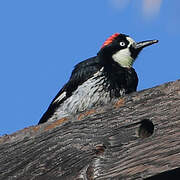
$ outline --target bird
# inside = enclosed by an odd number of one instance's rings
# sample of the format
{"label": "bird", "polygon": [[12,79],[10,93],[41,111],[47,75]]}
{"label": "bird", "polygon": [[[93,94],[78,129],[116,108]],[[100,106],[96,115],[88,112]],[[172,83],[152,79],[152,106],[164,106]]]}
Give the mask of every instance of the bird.
{"label": "bird", "polygon": [[130,36],[120,33],[115,33],[108,38],[103,44],[98,52],[96,56],[87,59],[77,64],[74,68],[71,74],[69,81],[65,84],[52,101],[46,111],[40,119],[38,124],[44,123],[48,121],[54,121],[61,118],[65,116],[74,115],[92,108],[110,103],[125,95],[136,91],[138,83],[138,77],[136,72],[134,68],[132,67],[137,57],[143,48],[151,45],[158,42],[158,40],[148,40],[139,42],[135,42]]}

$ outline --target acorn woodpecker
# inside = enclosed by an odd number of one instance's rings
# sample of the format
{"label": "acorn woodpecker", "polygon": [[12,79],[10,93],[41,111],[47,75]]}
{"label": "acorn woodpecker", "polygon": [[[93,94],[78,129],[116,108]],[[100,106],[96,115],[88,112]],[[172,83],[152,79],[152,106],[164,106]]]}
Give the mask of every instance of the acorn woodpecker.
{"label": "acorn woodpecker", "polygon": [[136,72],[132,66],[140,51],[145,47],[153,44],[158,42],[158,40],[151,40],[139,42],[137,43],[131,38],[127,35],[123,34],[115,33],[105,41],[101,48],[95,57],[92,57],[77,64],[72,72],[71,76],[68,82],[66,83],[53,100],[47,110],[42,117],[39,122],[39,124],[43,123],[47,121],[53,121],[68,115],[72,115],[89,109],[97,106],[109,103],[126,94],[136,91],[138,83],[138,78]]}

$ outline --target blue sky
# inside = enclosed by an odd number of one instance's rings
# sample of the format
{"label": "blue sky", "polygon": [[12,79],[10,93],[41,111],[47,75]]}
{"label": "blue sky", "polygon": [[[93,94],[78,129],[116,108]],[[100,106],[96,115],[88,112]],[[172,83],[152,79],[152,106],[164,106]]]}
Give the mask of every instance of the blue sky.
{"label": "blue sky", "polygon": [[[158,39],[159,43],[145,49],[140,55],[134,65],[139,77],[139,81],[138,90],[150,88],[169,81],[177,80],[180,76],[180,61],[179,54],[180,48],[179,44],[180,40],[180,0],[175,0],[171,1],[165,0],[164,1],[158,0],[160,6],[152,7],[143,0],[131,1],[125,1],[128,3],[123,4],[124,0],[44,0],[0,0],[0,77],[1,81],[0,98],[0,109],[1,113],[0,124],[0,135],[12,133],[22,128],[37,124],[40,118],[56,94],[68,79],[75,64],[89,57],[96,55],[105,39],[115,32],[124,33],[129,35],[137,41],[153,39]],[[147,2],[152,0],[145,0]]]}

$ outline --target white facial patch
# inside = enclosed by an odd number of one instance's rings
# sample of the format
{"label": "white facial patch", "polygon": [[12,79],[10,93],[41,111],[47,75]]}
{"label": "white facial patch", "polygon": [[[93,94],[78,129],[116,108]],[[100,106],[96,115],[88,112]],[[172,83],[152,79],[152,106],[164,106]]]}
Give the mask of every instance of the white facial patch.
{"label": "white facial patch", "polygon": [[128,37],[127,38],[128,42],[129,41],[128,47],[127,45],[127,48],[119,50],[119,51],[115,53],[112,57],[114,61],[115,61],[123,67],[128,67],[128,68],[132,67],[134,60],[131,56],[131,53],[129,47],[133,44],[135,44],[135,42],[132,38]]}
{"label": "white facial patch", "polygon": [[132,38],[128,37],[127,37],[126,38],[129,42],[128,48],[129,47],[131,46],[129,45],[136,44],[136,43]]}

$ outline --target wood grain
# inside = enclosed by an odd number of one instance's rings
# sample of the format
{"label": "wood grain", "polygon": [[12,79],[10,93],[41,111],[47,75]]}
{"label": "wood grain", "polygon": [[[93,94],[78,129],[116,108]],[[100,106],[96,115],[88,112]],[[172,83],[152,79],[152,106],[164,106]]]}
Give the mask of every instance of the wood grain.
{"label": "wood grain", "polygon": [[[2,136],[0,139],[0,179],[15,180],[13,179],[24,180],[32,180],[65,179],[69,180],[74,179],[98,179],[143,179],[152,177],[160,173],[173,170],[180,167],[180,80],[168,83],[142,91],[123,97],[123,102],[120,107],[112,104],[102,107],[95,108],[95,114],[83,113],[83,118],[79,118],[80,114],[73,117],[67,117],[52,123],[48,122],[39,126],[33,126],[9,135]],[[139,137],[138,133],[141,122],[145,119],[152,121],[154,128],[153,134],[147,138]]]}

